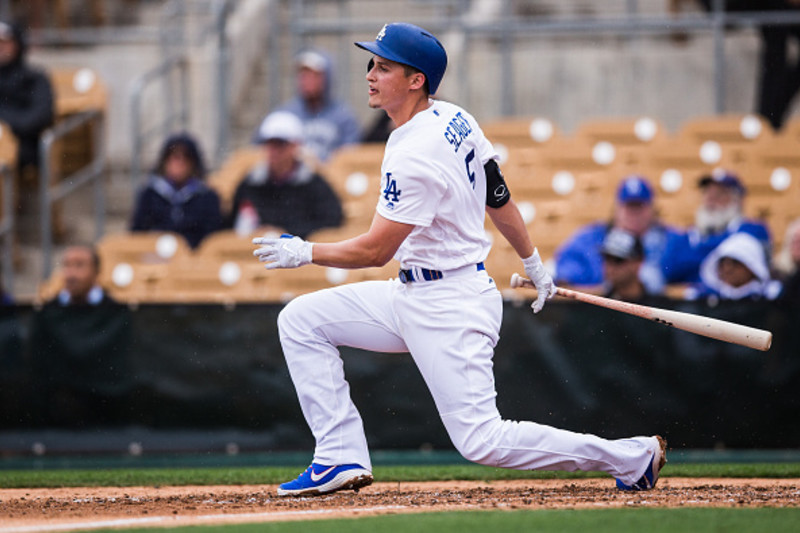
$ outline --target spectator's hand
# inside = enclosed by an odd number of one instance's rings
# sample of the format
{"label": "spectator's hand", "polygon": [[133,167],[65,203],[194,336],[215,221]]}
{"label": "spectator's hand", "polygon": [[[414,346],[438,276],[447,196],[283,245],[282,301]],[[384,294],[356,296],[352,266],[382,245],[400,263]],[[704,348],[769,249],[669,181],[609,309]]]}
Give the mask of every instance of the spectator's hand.
{"label": "spectator's hand", "polygon": [[546,299],[552,298],[556,293],[557,289],[551,276],[545,269],[537,249],[535,248],[533,253],[530,257],[523,259],[523,264],[527,275],[535,285],[538,293],[536,301],[533,302],[532,307],[534,313],[541,311],[544,306]]}
{"label": "spectator's hand", "polygon": [[312,263],[312,243],[307,242],[300,238],[292,235],[285,234],[278,238],[255,238],[252,242],[257,245],[261,245],[261,247],[254,251],[254,255],[262,262],[268,263],[264,267],[268,269],[285,268],[294,268]]}

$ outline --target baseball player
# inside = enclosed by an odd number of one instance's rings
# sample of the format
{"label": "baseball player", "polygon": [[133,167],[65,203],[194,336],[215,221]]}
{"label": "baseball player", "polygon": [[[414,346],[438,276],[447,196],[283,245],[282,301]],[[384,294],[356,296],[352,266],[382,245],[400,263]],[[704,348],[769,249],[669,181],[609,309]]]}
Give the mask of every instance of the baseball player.
{"label": "baseball player", "polygon": [[270,268],[292,268],[310,264],[347,268],[382,266],[395,256],[402,266],[397,279],[349,284],[297,297],[284,308],[278,318],[280,340],[306,421],[317,441],[312,463],[298,478],[279,486],[278,495],[316,495],[372,484],[371,463],[361,418],[351,399],[337,346],[347,346],[384,353],[410,353],[426,382],[452,443],[465,458],[484,465],[526,470],[590,470],[611,473],[620,489],[643,490],[654,488],[665,459],[665,443],[659,436],[609,440],[532,423],[503,420],[496,407],[492,360],[501,322],[502,298],[483,263],[490,249],[484,230],[485,212],[522,258],[525,271],[539,291],[532,311],[539,312],[556,289],[529,237],[496,163],[497,155],[472,116],[457,105],[429,98],[436,92],[448,63],[444,47],[431,33],[408,23],[385,24],[374,41],[354,43],[372,53],[367,74],[369,106],[385,110],[397,127],[388,139],[382,165],[381,190],[371,228],[358,237],[335,243],[312,243],[293,236],[254,239],[255,255]]}

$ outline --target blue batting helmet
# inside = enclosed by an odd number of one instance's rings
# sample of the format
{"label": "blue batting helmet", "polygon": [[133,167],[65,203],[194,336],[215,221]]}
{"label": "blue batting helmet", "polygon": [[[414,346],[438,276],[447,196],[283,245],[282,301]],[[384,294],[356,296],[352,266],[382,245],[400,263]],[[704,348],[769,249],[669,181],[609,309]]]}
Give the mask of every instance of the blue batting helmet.
{"label": "blue batting helmet", "polygon": [[446,69],[447,63],[447,57],[445,49],[438,39],[429,32],[417,26],[407,23],[391,23],[383,26],[374,41],[355,42],[357,46],[385,59],[413,67],[421,71],[426,77],[430,94],[435,94]]}

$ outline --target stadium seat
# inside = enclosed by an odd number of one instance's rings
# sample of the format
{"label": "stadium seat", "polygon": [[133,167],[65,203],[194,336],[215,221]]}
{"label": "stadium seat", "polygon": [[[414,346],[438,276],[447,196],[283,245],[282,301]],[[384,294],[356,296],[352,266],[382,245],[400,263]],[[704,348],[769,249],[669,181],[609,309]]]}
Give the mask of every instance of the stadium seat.
{"label": "stadium seat", "polygon": [[207,176],[207,184],[216,191],[220,198],[222,211],[226,213],[230,212],[234,196],[238,185],[250,171],[263,158],[263,150],[258,146],[249,146],[238,149],[228,156],[219,169]]}
{"label": "stadium seat", "polygon": [[277,237],[286,232],[281,228],[269,226],[260,228],[248,235],[239,235],[233,230],[220,230],[207,236],[194,253],[194,256],[202,260],[215,261],[222,263],[226,261],[245,262],[258,262],[253,253],[256,247],[252,242],[254,237],[271,236]]}
{"label": "stadium seat", "polygon": [[[56,68],[49,71],[54,93],[55,118],[57,122],[75,114],[87,111],[99,111],[103,116],[107,115],[109,97],[106,85],[94,70],[82,66],[82,68]],[[80,169],[87,165],[101,147],[94,146],[93,128],[98,127],[94,124],[86,123],[72,131],[59,141],[57,168],[61,175],[67,175]]]}
{"label": "stadium seat", "polygon": [[481,125],[484,134],[497,148],[499,144],[505,149],[511,150],[515,148],[543,145],[560,136],[559,128],[550,120],[542,117],[515,117],[488,121]]}
{"label": "stadium seat", "polygon": [[331,159],[322,169],[322,173],[342,202],[346,225],[355,224],[360,227],[368,226],[372,220],[377,202],[381,180],[381,167],[385,146],[381,143],[365,143],[341,148],[334,153]]}
{"label": "stadium seat", "polygon": [[[16,166],[18,145],[17,141],[10,128],[7,124],[0,122],[0,172],[4,167],[6,172],[10,172],[12,174],[12,197],[16,197],[17,180],[13,176],[16,172]],[[4,200],[3,182],[4,176],[0,173],[0,222],[6,215],[14,215],[3,212]]]}
{"label": "stadium seat", "polygon": [[97,251],[100,256],[102,265],[113,265],[118,263],[141,264],[166,264],[190,255],[191,251],[189,245],[181,235],[169,232],[133,232],[105,235],[97,244]]}
{"label": "stadium seat", "polygon": [[649,117],[609,117],[583,120],[578,126],[574,134],[575,138],[586,139],[594,146],[598,143],[607,142],[614,146],[618,151],[617,156],[622,163],[630,165],[637,163],[641,149],[657,141],[668,137],[668,133],[665,127],[658,121]]}
{"label": "stadium seat", "polygon": [[720,151],[720,161],[709,161],[709,163],[730,166],[746,163],[747,147],[751,145],[771,142],[775,137],[775,132],[767,121],[762,116],[751,114],[730,114],[718,116],[697,117],[686,120],[679,129],[677,136],[707,145],[710,154],[718,150],[713,146],[718,144]]}

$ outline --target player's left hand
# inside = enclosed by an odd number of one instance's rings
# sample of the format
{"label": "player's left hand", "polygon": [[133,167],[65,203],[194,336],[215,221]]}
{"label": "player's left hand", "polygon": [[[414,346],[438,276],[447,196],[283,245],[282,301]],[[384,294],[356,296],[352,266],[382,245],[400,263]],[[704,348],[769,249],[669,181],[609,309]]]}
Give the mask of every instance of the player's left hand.
{"label": "player's left hand", "polygon": [[534,284],[537,290],[537,299],[533,302],[532,307],[534,313],[538,313],[543,309],[546,300],[553,297],[557,293],[557,288],[551,276],[544,267],[536,247],[533,254],[529,257],[522,260],[526,273]]}
{"label": "player's left hand", "polygon": [[262,246],[254,251],[254,255],[262,262],[268,263],[264,267],[268,269],[285,268],[294,268],[312,263],[312,248],[313,244],[295,236],[285,234],[278,238],[269,238],[265,237],[252,239],[253,244]]}

